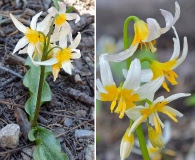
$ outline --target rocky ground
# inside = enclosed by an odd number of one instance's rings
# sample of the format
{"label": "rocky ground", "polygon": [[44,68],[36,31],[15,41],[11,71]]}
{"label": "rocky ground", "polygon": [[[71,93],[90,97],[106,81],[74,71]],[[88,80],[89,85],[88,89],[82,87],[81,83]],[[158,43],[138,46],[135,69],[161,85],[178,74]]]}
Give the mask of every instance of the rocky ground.
{"label": "rocky ground", "polygon": [[[43,105],[42,105],[38,122],[40,126],[43,126],[53,131],[56,137],[60,142],[62,147],[62,151],[67,153],[67,154],[71,160],[79,160],[83,159],[90,160],[94,159],[94,106],[94,25],[94,1],[80,0],[75,2],[68,0],[67,4],[70,8],[73,4],[75,8],[74,12],[76,12],[82,17],[78,24],[71,23],[73,30],[73,36],[75,36],[77,32],[81,32],[82,40],[79,46],[82,55],[80,59],[74,61],[73,64],[75,68],[72,75],[67,74],[61,70],[58,78],[54,83],[52,75],[48,77],[47,81],[51,87],[52,93],[52,101]],[[43,17],[45,16],[48,8],[52,5],[51,0],[45,0],[41,1],[35,0],[15,0],[11,1],[7,0],[1,0],[0,4],[0,84],[0,136],[5,135],[9,135],[10,128],[6,129],[1,129],[10,124],[18,124],[24,127],[18,120],[22,120],[23,125],[26,122],[24,110],[24,105],[29,96],[28,90],[23,86],[22,81],[24,75],[28,69],[24,64],[26,55],[12,55],[13,50],[17,42],[22,36],[22,35],[14,26],[9,16],[10,13],[17,15],[17,18],[28,27],[32,16],[43,10]],[[25,128],[21,128],[19,136],[19,142],[14,143],[11,147],[6,148],[2,145],[3,141],[0,142],[0,160],[28,160],[32,159],[32,151],[35,145],[26,138]],[[14,133],[18,133],[17,127],[12,126]]]}

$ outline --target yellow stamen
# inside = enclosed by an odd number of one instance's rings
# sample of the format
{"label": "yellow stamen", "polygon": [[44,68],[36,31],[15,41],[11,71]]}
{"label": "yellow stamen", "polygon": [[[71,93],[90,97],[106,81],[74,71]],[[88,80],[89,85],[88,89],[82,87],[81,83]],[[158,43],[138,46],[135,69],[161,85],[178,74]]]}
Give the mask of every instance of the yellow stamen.
{"label": "yellow stamen", "polygon": [[[111,112],[120,113],[119,118],[123,118],[124,116],[125,111],[130,108],[131,108],[136,105],[134,103],[140,100],[139,95],[137,94],[133,94],[133,92],[132,90],[128,90],[124,88],[119,87],[119,88],[113,85],[109,86],[105,86],[105,90],[109,93],[102,93],[100,94],[102,102],[103,101],[108,101],[112,102],[110,108]],[[117,108],[116,105],[117,101],[118,103]],[[116,106],[116,110],[115,108]]]}
{"label": "yellow stamen", "polygon": [[55,22],[55,24],[61,26],[65,21],[66,23],[66,15],[64,14],[60,14],[56,17]]}
{"label": "yellow stamen", "polygon": [[28,27],[26,34],[25,35],[29,42],[30,43],[35,45],[38,41],[39,43],[40,37],[40,36],[38,32],[29,28]]}
{"label": "yellow stamen", "polygon": [[[163,63],[159,62],[155,60],[150,64],[150,67],[153,73],[153,77],[152,80],[153,80],[161,76],[165,76],[165,77],[172,85],[176,85],[177,83],[176,78],[178,78],[178,75],[171,69],[176,65],[177,61],[176,59]],[[165,81],[163,82],[163,86],[168,92],[170,91]]]}

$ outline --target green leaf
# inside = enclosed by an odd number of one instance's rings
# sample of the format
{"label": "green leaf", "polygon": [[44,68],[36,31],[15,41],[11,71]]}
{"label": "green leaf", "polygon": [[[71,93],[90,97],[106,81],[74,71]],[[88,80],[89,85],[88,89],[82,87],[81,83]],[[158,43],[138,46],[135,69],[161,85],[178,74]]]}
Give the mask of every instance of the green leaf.
{"label": "green leaf", "polygon": [[60,143],[56,140],[54,135],[51,131],[46,129],[46,128],[41,127],[37,127],[35,128],[34,128],[30,131],[28,136],[31,141],[35,141],[37,145],[33,153],[33,156],[34,160],[67,160],[69,159],[67,155],[66,154],[61,152],[61,148]]}
{"label": "green leaf", "polygon": [[186,98],[185,103],[187,106],[194,106],[195,104],[195,94],[192,94],[190,97]]}
{"label": "green leaf", "polygon": [[[36,66],[31,62],[30,58],[27,58],[25,66],[26,65],[30,67],[30,68],[25,75],[23,81],[24,86],[28,88],[30,92],[30,97],[25,104],[25,109],[27,113],[28,113],[30,117],[30,121],[33,119],[35,110],[35,106],[36,106],[38,90],[40,77],[40,72],[41,68],[40,66]],[[51,91],[49,86],[45,79],[44,81],[42,90],[42,94],[41,103],[42,105],[43,103],[51,100]],[[51,72],[51,67],[46,67],[45,72],[45,77],[43,78],[47,79],[46,78]]]}

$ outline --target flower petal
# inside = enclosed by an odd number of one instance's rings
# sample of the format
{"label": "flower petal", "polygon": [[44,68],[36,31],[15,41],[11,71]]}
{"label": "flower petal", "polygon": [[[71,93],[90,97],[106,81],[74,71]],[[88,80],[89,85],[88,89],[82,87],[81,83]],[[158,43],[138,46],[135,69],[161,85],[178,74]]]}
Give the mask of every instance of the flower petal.
{"label": "flower petal", "polygon": [[172,60],[177,59],[179,57],[180,51],[180,41],[178,35],[174,26],[172,27],[176,36],[176,38],[173,38],[174,44],[174,51],[172,57],[169,59]]}
{"label": "flower petal", "polygon": [[25,48],[19,51],[18,54],[26,54],[27,52],[27,47],[25,47]]}
{"label": "flower petal", "polygon": [[55,15],[59,13],[55,7],[52,7],[48,9],[48,13],[52,16],[54,17]]}
{"label": "flower petal", "polygon": [[173,113],[179,117],[182,117],[184,115],[182,113],[171,107],[167,106],[166,105],[164,109],[169,112]]}
{"label": "flower petal", "polygon": [[51,58],[45,61],[41,61],[41,62],[34,61],[34,64],[41,65],[50,66],[55,64],[59,61],[55,58]]}
{"label": "flower petal", "polygon": [[75,18],[75,23],[76,23],[80,20],[80,16],[76,13],[66,13],[66,16],[67,20],[74,20]]}
{"label": "flower petal", "polygon": [[171,13],[167,11],[161,9],[161,12],[165,19],[166,23],[166,27],[161,29],[162,34],[165,33],[173,26],[180,16],[180,7],[178,3],[179,2],[175,2],[175,14],[174,19]]}
{"label": "flower petal", "polygon": [[124,60],[125,60],[133,55],[136,50],[138,46],[138,43],[136,44],[135,45],[130,47],[130,48],[126,50],[116,54],[111,54],[113,55],[110,54],[105,56],[105,58],[107,61],[120,62]]}
{"label": "flower petal", "polygon": [[26,37],[25,36],[21,38],[16,45],[14,49],[13,54],[18,51],[18,50],[22,48],[29,43]]}
{"label": "flower petal", "polygon": [[52,35],[51,36],[51,40],[50,38],[51,42],[57,42],[59,39],[59,35],[61,27],[62,26],[55,25],[55,27]]}
{"label": "flower petal", "polygon": [[33,17],[30,24],[31,29],[36,30],[37,21],[40,16],[42,13],[42,11],[38,13],[34,16]]}
{"label": "flower petal", "polygon": [[18,30],[24,33],[26,33],[27,29],[27,27],[25,26],[20,22],[10,13],[10,16],[14,24]]}
{"label": "flower petal", "polygon": [[152,70],[150,69],[145,69],[141,70],[141,82],[150,82],[152,80],[153,74]]}
{"label": "flower petal", "polygon": [[142,116],[143,115],[139,112],[143,109],[145,108],[142,106],[137,106],[132,108],[131,108],[126,111],[125,112],[125,113],[128,117],[134,121],[138,119],[138,118]]}
{"label": "flower petal", "polygon": [[130,70],[129,68],[126,79],[122,87],[123,88],[127,88],[125,89],[132,90],[136,89],[140,86],[141,80],[141,68],[140,61],[138,59],[134,59],[136,60],[133,60],[130,66]]}
{"label": "flower petal", "polygon": [[162,77],[160,77],[150,82],[143,85],[133,93],[137,93],[140,97],[140,99],[144,99],[148,98],[146,99],[153,101],[154,96],[155,92],[159,89],[162,84],[164,80],[164,79],[163,75]]}
{"label": "flower petal", "polygon": [[153,101],[153,105],[154,105],[159,102],[161,102],[165,100],[164,96],[161,96],[157,98]]}
{"label": "flower petal", "polygon": [[79,44],[81,40],[81,35],[79,31],[76,37],[73,41],[69,47],[72,49],[78,48],[77,47]]}
{"label": "flower petal", "polygon": [[97,79],[96,81],[96,85],[99,92],[106,93],[108,93],[104,88],[102,83],[101,83],[100,79]]}
{"label": "flower petal", "polygon": [[100,94],[100,92],[96,90],[96,99],[101,101],[102,100]]}
{"label": "flower petal", "polygon": [[65,13],[66,11],[66,7],[65,3],[61,2],[58,2],[59,6],[59,13],[62,14],[60,13]]}
{"label": "flower petal", "polygon": [[141,123],[145,121],[147,117],[146,116],[142,116],[140,117],[135,121],[134,122],[130,129],[129,134],[130,135]]}
{"label": "flower petal", "polygon": [[165,125],[164,130],[162,137],[164,144],[167,144],[171,138],[171,132],[172,134],[171,129],[171,125],[170,121],[165,121],[164,124]]}
{"label": "flower petal", "polygon": [[103,58],[107,55],[106,54],[102,54],[102,56],[101,54],[99,58],[100,74],[103,85],[104,86],[116,85],[115,84],[115,82],[114,82],[112,74],[109,63]]}
{"label": "flower petal", "polygon": [[190,96],[192,94],[186,93],[176,93],[178,94],[174,94],[168,97],[163,101],[165,101],[169,103],[179,98],[184,97]]}
{"label": "flower petal", "polygon": [[155,19],[151,18],[147,18],[147,21],[149,32],[148,38],[144,41],[142,42],[151,42],[153,40],[157,39],[162,33],[161,34],[161,29],[158,23]]}
{"label": "flower petal", "polygon": [[173,69],[180,65],[185,59],[187,55],[188,51],[188,46],[187,39],[188,38],[184,37],[184,41],[183,48],[182,56],[177,60],[177,64],[175,65]]}
{"label": "flower petal", "polygon": [[81,54],[79,49],[73,49],[71,50],[75,52],[72,53],[72,55],[71,59],[77,59],[81,57]]}
{"label": "flower petal", "polygon": [[35,45],[34,45],[30,43],[29,44],[27,50],[29,56],[32,61],[34,61],[32,57],[35,50]]}
{"label": "flower petal", "polygon": [[43,34],[48,34],[49,30],[51,23],[50,25],[52,18],[52,17],[49,13],[41,22],[37,23],[37,29],[35,30],[40,31],[45,33]]}
{"label": "flower petal", "polygon": [[65,72],[69,73],[71,76],[72,72],[73,67],[74,68],[71,63],[71,61],[67,61],[63,63],[62,64],[62,68],[63,68]]}

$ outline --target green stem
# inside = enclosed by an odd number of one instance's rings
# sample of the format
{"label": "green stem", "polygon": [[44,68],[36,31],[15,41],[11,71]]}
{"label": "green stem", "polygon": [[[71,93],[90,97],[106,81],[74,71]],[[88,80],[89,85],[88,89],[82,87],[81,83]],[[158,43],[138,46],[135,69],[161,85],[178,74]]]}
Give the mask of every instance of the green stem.
{"label": "green stem", "polygon": [[[130,44],[129,39],[130,39],[128,33],[128,26],[130,22],[130,21],[134,20],[132,21],[136,21],[140,19],[135,16],[130,16],[125,20],[123,30],[123,36],[124,48],[125,50],[128,49]],[[129,68],[131,61],[131,59],[129,58],[127,59],[126,60],[127,68]]]}
{"label": "green stem", "polygon": [[39,83],[38,92],[36,106],[34,117],[32,123],[32,127],[35,127],[37,125],[37,121],[39,113],[39,112],[41,105],[41,98],[43,85],[45,72],[45,66],[39,66],[41,67],[41,71]]}
{"label": "green stem", "polygon": [[149,154],[147,148],[145,138],[143,132],[143,130],[141,124],[137,127],[136,132],[137,136],[140,146],[140,148],[142,152],[143,160],[150,160]]}

